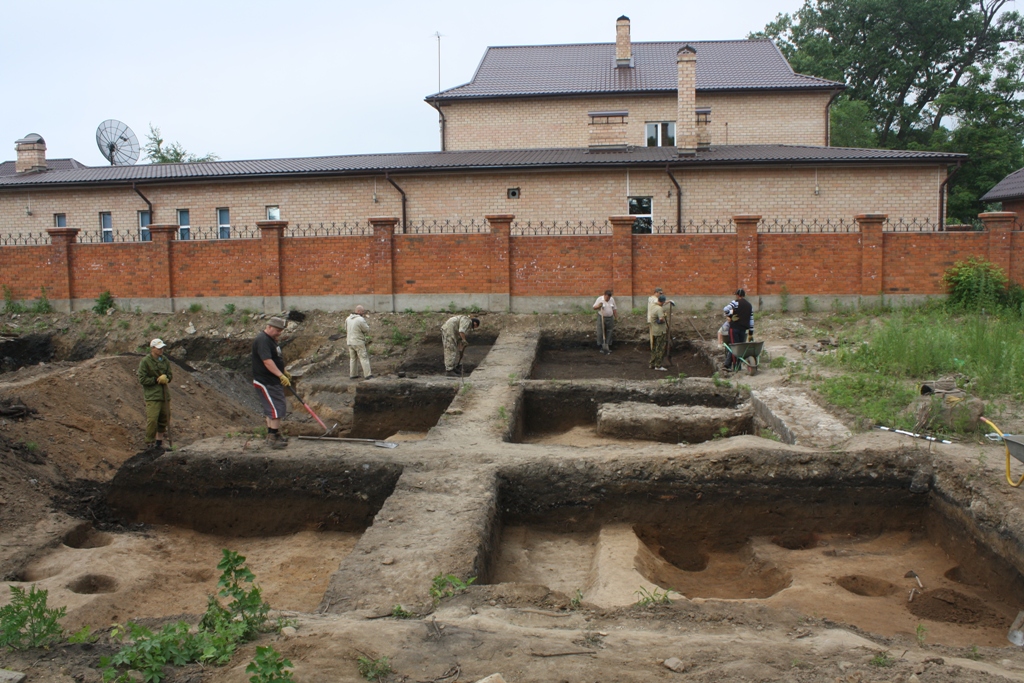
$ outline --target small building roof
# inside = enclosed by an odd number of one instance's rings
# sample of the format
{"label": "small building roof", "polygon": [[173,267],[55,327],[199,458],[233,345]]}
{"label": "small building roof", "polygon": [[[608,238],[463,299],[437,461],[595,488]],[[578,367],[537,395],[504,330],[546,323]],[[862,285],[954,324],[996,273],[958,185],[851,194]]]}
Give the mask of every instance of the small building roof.
{"label": "small building roof", "polygon": [[689,156],[679,156],[674,147],[629,147],[612,151],[598,151],[582,148],[429,152],[315,157],[281,159],[117,166],[80,167],[64,170],[51,169],[44,173],[0,176],[0,190],[30,187],[94,186],[214,181],[223,180],[355,176],[389,173],[413,174],[540,169],[569,171],[574,170],[623,167],[638,168],[674,168],[753,165],[830,164],[931,164],[954,163],[967,158],[964,154],[903,150],[867,149],[788,145],[734,145],[709,147]]}
{"label": "small building roof", "polygon": [[470,83],[427,96],[428,103],[468,99],[568,95],[659,93],[677,92],[678,84],[677,51],[686,46],[697,51],[696,90],[702,92],[748,90],[830,90],[846,88],[844,84],[820,78],[795,73],[775,44],[769,38],[719,41],[632,42],[633,67],[616,67],[615,43],[488,47]]}
{"label": "small building roof", "polygon": [[1024,167],[1008,175],[998,183],[987,193],[981,197],[981,201],[992,202],[1020,198],[1024,198]]}
{"label": "small building roof", "polygon": [[[88,167],[74,159],[70,158],[55,158],[46,160],[48,171],[59,171],[83,169]],[[0,177],[16,175],[16,161],[5,161],[0,163]]]}

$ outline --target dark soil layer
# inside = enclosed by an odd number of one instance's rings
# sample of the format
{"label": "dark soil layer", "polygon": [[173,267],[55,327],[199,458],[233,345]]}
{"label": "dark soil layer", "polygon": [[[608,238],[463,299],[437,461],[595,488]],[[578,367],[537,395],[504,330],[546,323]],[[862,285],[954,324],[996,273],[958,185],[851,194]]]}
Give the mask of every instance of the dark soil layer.
{"label": "dark soil layer", "polygon": [[[416,349],[413,356],[400,364],[397,371],[410,375],[445,375],[443,348],[439,339],[421,343]],[[465,351],[463,357],[463,373],[467,378],[486,356],[491,347],[491,343],[484,343],[478,339],[473,339]]]}
{"label": "dark soil layer", "polygon": [[0,340],[0,372],[9,372],[25,366],[32,365],[53,360],[55,352],[53,343],[49,334],[32,334],[10,339]]}
{"label": "dark soil layer", "polygon": [[389,437],[399,431],[425,432],[435,425],[456,395],[457,382],[452,382],[450,386],[435,382],[428,386],[419,381],[381,380],[362,384],[358,388],[353,409],[353,427],[349,436],[355,438],[366,438],[381,439]]}
{"label": "dark soil layer", "polygon": [[694,348],[687,342],[678,343],[670,359],[665,360],[667,371],[657,371],[649,368],[650,348],[648,343],[614,343],[611,354],[601,354],[599,348],[591,342],[576,342],[563,344],[556,343],[546,344],[539,353],[531,378],[536,379],[621,379],[644,380],[663,379],[667,376],[711,377],[715,371],[714,367]]}

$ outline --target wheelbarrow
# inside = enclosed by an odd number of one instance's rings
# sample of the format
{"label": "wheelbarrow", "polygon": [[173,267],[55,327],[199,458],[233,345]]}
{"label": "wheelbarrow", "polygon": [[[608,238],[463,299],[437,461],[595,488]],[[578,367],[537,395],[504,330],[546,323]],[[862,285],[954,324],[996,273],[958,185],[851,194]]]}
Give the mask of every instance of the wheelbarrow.
{"label": "wheelbarrow", "polygon": [[1020,462],[1024,464],[1024,437],[1017,435],[1003,434],[998,427],[986,418],[982,417],[981,419],[995,430],[1003,442],[1006,452],[1006,481],[1013,487],[1020,487],[1024,480],[1024,474],[1014,483],[1011,473],[1011,456]]}
{"label": "wheelbarrow", "polygon": [[748,342],[723,343],[726,350],[742,363],[748,375],[755,375],[757,372],[760,358],[764,350],[764,341],[752,341]]}

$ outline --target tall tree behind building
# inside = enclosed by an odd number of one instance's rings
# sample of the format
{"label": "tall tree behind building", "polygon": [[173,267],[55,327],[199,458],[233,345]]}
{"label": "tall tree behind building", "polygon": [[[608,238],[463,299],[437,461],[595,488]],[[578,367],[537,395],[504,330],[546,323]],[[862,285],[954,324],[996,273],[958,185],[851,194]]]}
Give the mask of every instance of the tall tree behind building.
{"label": "tall tree behind building", "polygon": [[953,220],[969,221],[985,208],[978,198],[1009,173],[1024,165],[1024,62],[1021,43],[1024,38],[1024,21],[1016,11],[1003,11],[1010,0],[809,0],[792,15],[782,14],[753,37],[773,38],[796,71],[847,83],[848,89],[832,104],[832,145],[965,152],[971,157],[950,183],[947,215]]}
{"label": "tall tree behind building", "polygon": [[143,148],[150,163],[158,164],[167,163],[187,163],[216,161],[220,158],[215,154],[211,153],[201,156],[187,152],[179,142],[174,142],[165,146],[165,142],[161,135],[160,129],[150,124],[146,143]]}

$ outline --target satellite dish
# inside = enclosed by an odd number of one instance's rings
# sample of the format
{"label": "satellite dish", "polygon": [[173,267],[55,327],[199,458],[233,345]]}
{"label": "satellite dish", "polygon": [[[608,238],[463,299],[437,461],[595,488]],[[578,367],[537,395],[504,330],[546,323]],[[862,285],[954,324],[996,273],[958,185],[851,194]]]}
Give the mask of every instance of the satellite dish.
{"label": "satellite dish", "polygon": [[102,122],[98,127],[96,133],[96,142],[103,156],[109,161],[112,166],[122,166],[133,165],[138,161],[140,154],[140,149],[137,137],[125,123],[111,119]]}

